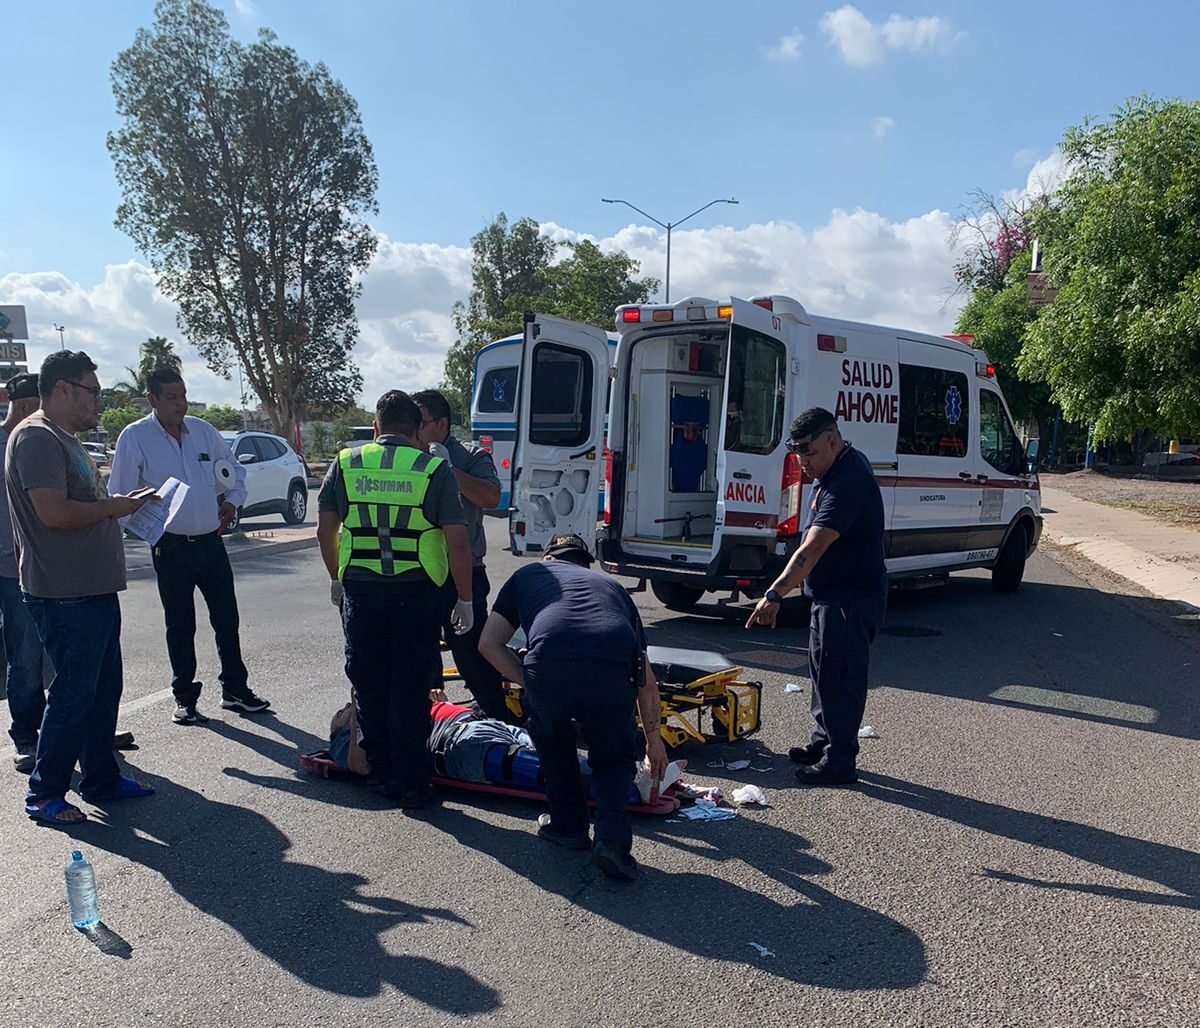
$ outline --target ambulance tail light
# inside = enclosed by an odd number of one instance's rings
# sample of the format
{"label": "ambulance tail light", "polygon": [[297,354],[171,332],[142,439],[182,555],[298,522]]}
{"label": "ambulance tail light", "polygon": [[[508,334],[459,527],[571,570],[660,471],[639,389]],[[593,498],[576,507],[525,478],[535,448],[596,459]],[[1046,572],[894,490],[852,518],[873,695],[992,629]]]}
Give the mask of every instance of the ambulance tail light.
{"label": "ambulance tail light", "polygon": [[752,303],[769,311],[773,311],[773,300],[769,297],[762,297],[751,300]]}
{"label": "ambulance tail light", "polygon": [[640,322],[641,316],[641,310],[637,307],[625,307],[621,309],[621,321],[624,323],[635,323]]}
{"label": "ambulance tail light", "polygon": [[613,466],[613,455],[611,449],[606,447],[603,451],[605,492],[604,493],[604,503],[602,517],[602,523],[607,526],[612,524],[612,498]]}
{"label": "ambulance tail light", "polygon": [[479,443],[480,447],[489,453],[493,453],[493,437],[484,435],[486,436],[480,436]]}
{"label": "ambulance tail light", "polygon": [[847,342],[845,337],[825,334],[817,334],[817,346],[819,351],[845,353]]}
{"label": "ambulance tail light", "polygon": [[718,307],[718,319],[727,320],[732,318],[733,310],[732,305],[724,305]]}
{"label": "ambulance tail light", "polygon": [[657,322],[669,322],[674,320],[674,310],[668,308],[664,309],[657,309],[652,312],[652,321]]}
{"label": "ambulance tail light", "polygon": [[781,498],[776,537],[781,538],[798,535],[800,531],[800,508],[802,487],[804,483],[804,473],[797,455],[789,453],[785,456],[781,485]]}
{"label": "ambulance tail light", "polygon": [[989,378],[995,378],[996,372],[996,365],[986,362],[977,362],[976,367],[976,372],[978,377]]}

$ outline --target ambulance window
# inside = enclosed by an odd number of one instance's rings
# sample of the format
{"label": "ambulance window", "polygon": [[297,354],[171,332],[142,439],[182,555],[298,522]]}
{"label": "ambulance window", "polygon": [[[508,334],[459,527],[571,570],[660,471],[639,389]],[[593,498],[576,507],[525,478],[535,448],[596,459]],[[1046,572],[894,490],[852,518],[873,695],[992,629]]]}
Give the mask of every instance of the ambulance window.
{"label": "ambulance window", "polygon": [[782,342],[735,324],[730,333],[729,382],[724,446],[727,451],[757,454],[771,454],[779,444],[783,430],[786,377],[786,351]]}
{"label": "ambulance window", "polygon": [[588,353],[545,342],[535,349],[531,379],[530,442],[537,445],[558,446],[577,446],[586,442],[591,435],[593,382],[592,360]]}
{"label": "ambulance window", "polygon": [[1025,467],[1025,456],[999,395],[984,388],[980,393],[980,444],[981,454],[986,463],[1001,473],[1012,475],[1022,474]]}
{"label": "ambulance window", "polygon": [[511,413],[514,409],[518,368],[514,367],[493,368],[487,371],[479,387],[477,398],[477,410],[481,413]]}
{"label": "ambulance window", "polygon": [[897,454],[956,458],[966,458],[967,452],[969,417],[969,382],[964,374],[945,369],[901,364],[899,370],[899,420],[897,440]]}

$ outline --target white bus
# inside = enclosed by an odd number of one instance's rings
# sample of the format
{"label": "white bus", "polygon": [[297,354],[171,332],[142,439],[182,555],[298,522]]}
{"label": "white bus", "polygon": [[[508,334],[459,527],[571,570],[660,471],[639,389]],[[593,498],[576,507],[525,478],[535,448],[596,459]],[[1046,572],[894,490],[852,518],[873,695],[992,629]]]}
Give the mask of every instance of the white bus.
{"label": "white bus", "polygon": [[[516,435],[516,408],[523,333],[499,339],[479,349],[473,364],[472,391],[470,416],[472,440],[492,453],[501,484],[501,495],[497,510],[488,513],[508,516],[513,452]],[[559,393],[550,385],[540,392],[537,401],[542,411],[539,417],[544,425],[556,418],[556,404],[566,410],[575,410],[578,398]],[[610,357],[614,358],[618,337],[614,332],[607,335]]]}

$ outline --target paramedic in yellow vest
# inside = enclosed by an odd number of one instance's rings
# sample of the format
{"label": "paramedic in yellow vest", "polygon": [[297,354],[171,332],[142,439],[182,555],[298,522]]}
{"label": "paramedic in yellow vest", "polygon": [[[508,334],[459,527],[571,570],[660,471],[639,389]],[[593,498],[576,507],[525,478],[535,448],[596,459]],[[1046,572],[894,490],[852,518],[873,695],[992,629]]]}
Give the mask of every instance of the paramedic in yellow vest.
{"label": "paramedic in yellow vest", "polygon": [[433,800],[427,743],[431,728],[429,682],[440,664],[441,587],[451,577],[458,593],[453,617],[456,631],[469,631],[473,624],[472,563],[463,511],[449,463],[420,449],[416,439],[421,419],[419,409],[406,393],[393,389],[377,401],[372,442],[341,450],[325,477],[318,499],[318,543],[330,580],[330,599],[341,611],[345,640],[345,665],[357,711],[363,746],[380,791],[406,809],[422,808]]}

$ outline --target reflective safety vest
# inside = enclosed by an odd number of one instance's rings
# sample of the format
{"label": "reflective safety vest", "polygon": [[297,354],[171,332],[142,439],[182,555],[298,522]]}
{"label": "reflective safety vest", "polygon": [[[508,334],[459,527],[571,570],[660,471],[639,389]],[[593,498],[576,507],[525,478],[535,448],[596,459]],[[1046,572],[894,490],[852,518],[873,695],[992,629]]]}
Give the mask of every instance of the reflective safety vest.
{"label": "reflective safety vest", "polygon": [[339,580],[349,567],[364,569],[389,578],[420,568],[439,587],[448,578],[449,564],[443,530],[429,523],[421,508],[433,473],[443,460],[412,447],[371,444],[341,450],[338,458],[349,506],[339,537]]}

